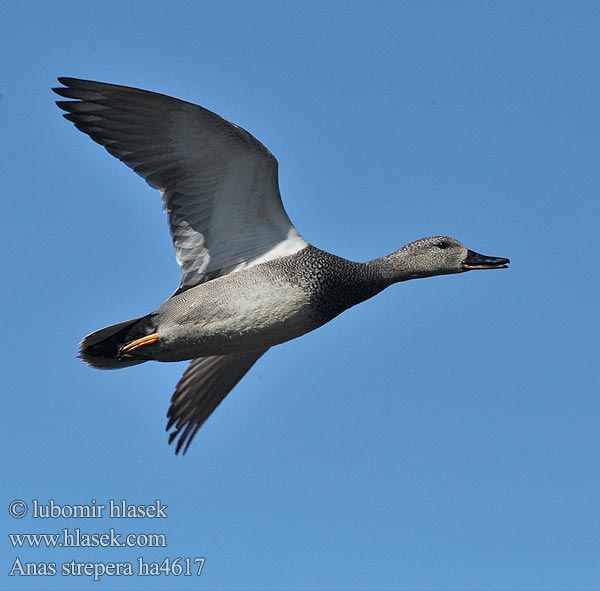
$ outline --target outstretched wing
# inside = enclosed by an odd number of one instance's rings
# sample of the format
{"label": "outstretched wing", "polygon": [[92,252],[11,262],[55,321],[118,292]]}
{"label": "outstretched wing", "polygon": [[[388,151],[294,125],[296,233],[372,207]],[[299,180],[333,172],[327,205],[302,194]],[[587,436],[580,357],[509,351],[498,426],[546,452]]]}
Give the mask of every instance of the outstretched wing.
{"label": "outstretched wing", "polygon": [[153,187],[161,190],[178,263],[182,266],[182,277],[178,292],[213,278],[301,250],[306,244],[291,223],[283,207],[278,186],[278,167],[276,159],[262,144],[246,131],[202,107],[160,94],[128,87],[70,78],[58,78],[64,86],[53,90],[70,101],[56,101],[68,120],[141,176]]}
{"label": "outstretched wing", "polygon": [[180,452],[183,446],[185,453],[197,432],[209,416],[237,383],[266,351],[266,349],[252,352],[199,358],[192,361],[178,383],[171,400],[171,405],[167,414],[168,418],[167,431],[174,427],[174,431],[169,435],[169,444],[177,438],[176,453]]}

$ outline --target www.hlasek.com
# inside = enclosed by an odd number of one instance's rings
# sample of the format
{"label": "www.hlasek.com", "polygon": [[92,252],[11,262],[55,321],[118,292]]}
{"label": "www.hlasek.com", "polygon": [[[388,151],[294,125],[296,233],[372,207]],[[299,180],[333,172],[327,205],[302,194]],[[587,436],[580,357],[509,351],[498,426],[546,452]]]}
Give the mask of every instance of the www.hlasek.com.
{"label": "www.hlasek.com", "polygon": [[127,548],[138,547],[167,547],[166,535],[161,533],[136,533],[124,534],[116,532],[114,528],[110,528],[106,533],[86,533],[77,528],[71,531],[64,527],[60,533],[51,534],[47,533],[38,534],[28,533],[9,533],[8,536],[12,546],[16,548],[37,548],[41,547],[52,548],[64,548],[123,547]]}
{"label": "www.hlasek.com", "polygon": [[[8,576],[87,576],[98,582],[103,576],[197,576],[201,574],[205,563],[205,557],[167,557],[153,562],[139,555],[135,560],[122,562],[105,560],[85,562],[72,559],[60,562],[27,560],[19,556],[13,560]],[[15,519],[21,520],[25,515],[32,519],[52,520],[63,519],[149,519],[153,520],[168,518],[167,506],[158,499],[148,505],[133,505],[123,499],[119,501],[111,499],[105,504],[98,504],[94,498],[89,504],[70,505],[57,503],[51,498],[46,504],[35,499],[29,503],[17,498],[9,504],[9,514]],[[122,533],[113,528],[100,532],[87,532],[78,527],[64,528],[54,533],[8,533],[11,548],[24,550],[72,548],[167,548],[166,533]]]}

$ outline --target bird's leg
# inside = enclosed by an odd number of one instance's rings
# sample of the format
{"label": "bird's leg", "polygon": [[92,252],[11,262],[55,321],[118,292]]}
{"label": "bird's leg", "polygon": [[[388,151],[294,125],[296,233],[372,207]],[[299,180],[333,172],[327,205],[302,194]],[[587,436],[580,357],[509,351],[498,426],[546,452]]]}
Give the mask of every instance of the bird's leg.
{"label": "bird's leg", "polygon": [[119,351],[119,357],[132,357],[131,352],[140,347],[156,343],[160,340],[159,333],[154,333],[135,340],[123,346]]}

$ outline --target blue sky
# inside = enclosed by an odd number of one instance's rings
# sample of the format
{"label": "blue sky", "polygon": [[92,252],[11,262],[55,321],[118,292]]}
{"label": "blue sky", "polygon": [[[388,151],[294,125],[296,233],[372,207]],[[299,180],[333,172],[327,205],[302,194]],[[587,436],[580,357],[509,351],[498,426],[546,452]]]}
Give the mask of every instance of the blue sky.
{"label": "blue sky", "polygon": [[[389,2],[369,3],[213,2],[64,2],[9,4],[0,9],[2,168],[4,198],[3,387],[4,404],[2,514],[5,533],[57,533],[66,527],[84,532],[163,533],[168,545],[162,548],[13,548],[3,535],[1,589],[226,589],[597,589],[600,581],[600,471],[598,348],[600,143],[599,4],[591,2]],[[397,285],[313,333],[269,352],[204,425],[186,457],[175,457],[164,432],[169,399],[184,364],[148,364],[117,372],[92,371],[74,356],[81,337],[94,329],[151,311],[170,295],[180,279],[158,193],[61,118],[51,90],[57,76],[82,77],[151,89],[202,104],[254,133],[277,156],[286,210],[304,237],[319,247],[357,261],[384,255],[421,236],[449,234],[481,253],[512,258],[511,270],[440,277]],[[104,576],[99,583],[86,576],[7,576],[17,557],[23,562],[125,562],[206,557],[202,576]],[[166,519],[11,519],[6,508],[15,499],[67,505],[125,499],[132,504],[167,504]]]}

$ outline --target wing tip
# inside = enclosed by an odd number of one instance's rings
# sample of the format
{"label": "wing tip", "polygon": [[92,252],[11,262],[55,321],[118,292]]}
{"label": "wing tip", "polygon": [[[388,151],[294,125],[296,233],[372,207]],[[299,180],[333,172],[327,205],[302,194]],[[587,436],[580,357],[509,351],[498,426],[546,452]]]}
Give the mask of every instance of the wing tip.
{"label": "wing tip", "polygon": [[[176,426],[174,431],[169,434],[168,443],[170,445],[176,441],[175,454],[185,456],[192,441],[201,426],[188,421],[181,425]],[[167,426],[167,430],[169,430],[170,426]]]}
{"label": "wing tip", "polygon": [[88,84],[99,84],[98,82],[88,79],[64,76],[57,77],[57,81],[64,86],[68,87],[81,86]]}

